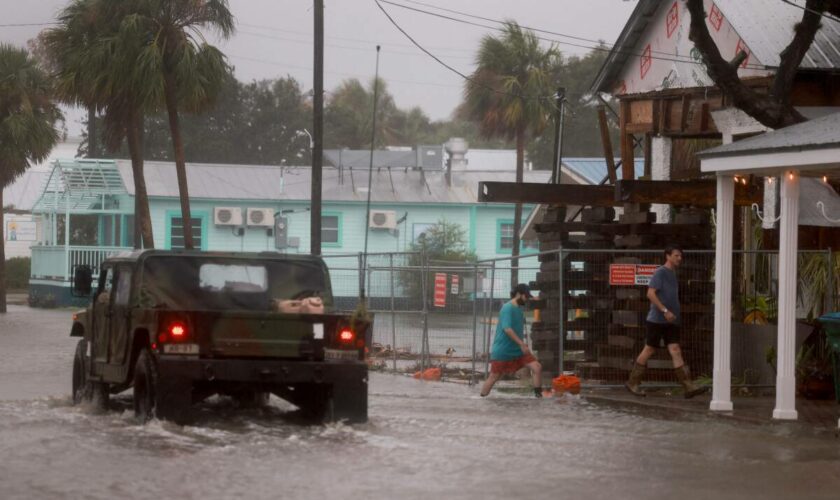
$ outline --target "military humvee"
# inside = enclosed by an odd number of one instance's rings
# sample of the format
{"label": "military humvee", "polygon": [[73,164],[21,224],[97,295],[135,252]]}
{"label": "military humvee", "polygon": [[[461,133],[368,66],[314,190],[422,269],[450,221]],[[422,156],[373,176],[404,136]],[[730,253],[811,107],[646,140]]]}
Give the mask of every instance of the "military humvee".
{"label": "military humvee", "polygon": [[[313,419],[359,422],[367,420],[367,366],[363,359],[371,325],[334,312],[329,272],[321,258],[273,253],[224,253],[148,250],[117,255],[101,263],[97,286],[93,286],[91,268],[79,265],[74,271],[73,291],[77,295],[91,296],[91,304],[83,311],[74,315],[71,336],[80,337],[73,364],[72,387],[74,402],[88,400],[105,405],[110,395],[133,388],[135,415],[145,421],[155,416],[181,423],[190,421],[190,406],[214,394],[230,395],[244,405],[265,405],[270,392],[292,403]],[[319,297],[320,310],[296,310],[293,306],[310,297]],[[292,303],[292,312],[276,305]]]}

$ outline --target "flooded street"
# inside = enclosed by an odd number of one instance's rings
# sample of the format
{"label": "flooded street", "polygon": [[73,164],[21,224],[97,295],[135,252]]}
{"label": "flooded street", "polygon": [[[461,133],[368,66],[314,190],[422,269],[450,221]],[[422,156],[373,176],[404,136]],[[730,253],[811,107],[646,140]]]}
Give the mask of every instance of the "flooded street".
{"label": "flooded street", "polygon": [[221,397],[201,405],[197,425],[184,427],[158,421],[138,426],[131,413],[129,393],[112,398],[112,408],[104,414],[70,404],[70,370],[75,339],[68,338],[69,313],[14,307],[0,321],[0,496],[4,499],[61,498],[332,498],[652,498],[671,499],[728,498],[838,498],[840,487],[840,441],[831,433],[810,430],[800,425],[749,425],[704,416],[669,418],[662,414],[608,408],[577,400],[561,402],[495,392],[487,399],[478,398],[478,389],[457,384],[420,382],[406,377],[374,373],[370,380],[370,422],[363,425],[304,426],[295,421],[291,406],[274,397],[266,410],[240,410]]}

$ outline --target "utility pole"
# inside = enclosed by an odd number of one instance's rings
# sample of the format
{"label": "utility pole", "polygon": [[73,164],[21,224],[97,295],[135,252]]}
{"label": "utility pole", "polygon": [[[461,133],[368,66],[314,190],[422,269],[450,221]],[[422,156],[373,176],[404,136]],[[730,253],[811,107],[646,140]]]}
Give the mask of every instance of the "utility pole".
{"label": "utility pole", "polygon": [[313,99],[313,122],[311,181],[311,201],[310,238],[312,255],[321,255],[321,229],[322,195],[323,138],[323,94],[324,41],[323,16],[324,4],[323,0],[314,0],[314,58]]}
{"label": "utility pole", "polygon": [[557,184],[561,184],[561,174],[563,147],[563,140],[565,96],[565,88],[558,86],[557,93],[557,115],[555,123],[555,136],[554,157],[552,179],[552,183]]}

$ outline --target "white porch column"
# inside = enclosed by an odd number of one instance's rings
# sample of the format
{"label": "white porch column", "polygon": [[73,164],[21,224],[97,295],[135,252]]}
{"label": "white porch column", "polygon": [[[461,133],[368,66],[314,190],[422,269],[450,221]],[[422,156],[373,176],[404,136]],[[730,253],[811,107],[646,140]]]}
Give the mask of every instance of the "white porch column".
{"label": "white porch column", "polygon": [[714,354],[713,367],[713,390],[710,411],[733,411],[733,406],[731,399],[731,295],[732,273],[734,201],[735,188],[733,175],[718,175],[717,180],[715,280]]}
{"label": "white porch column", "polygon": [[[653,180],[670,180],[670,173],[672,153],[672,140],[670,137],[656,136],[651,139],[651,175]],[[656,223],[667,223],[671,222],[671,206],[664,204],[652,204],[651,209],[656,215]]]}
{"label": "white porch column", "polygon": [[800,185],[799,172],[791,170],[784,173],[781,179],[779,247],[779,278],[778,323],[776,406],[772,418],[793,420],[797,419],[797,412],[795,408],[795,349],[797,274],[798,229]]}

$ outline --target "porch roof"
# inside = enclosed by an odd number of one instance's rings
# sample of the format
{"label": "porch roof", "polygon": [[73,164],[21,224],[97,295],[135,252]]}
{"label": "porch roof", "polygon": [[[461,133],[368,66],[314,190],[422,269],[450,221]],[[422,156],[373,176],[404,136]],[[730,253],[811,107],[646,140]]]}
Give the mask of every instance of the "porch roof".
{"label": "porch roof", "polygon": [[98,160],[76,159],[74,160],[56,160],[38,199],[32,209],[32,213],[67,212],[75,214],[86,213],[133,213],[133,207],[119,207],[119,196],[129,196],[115,161],[109,160]]}

